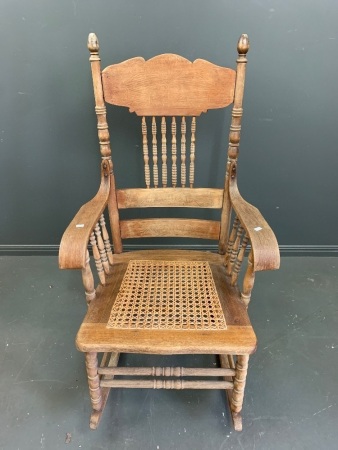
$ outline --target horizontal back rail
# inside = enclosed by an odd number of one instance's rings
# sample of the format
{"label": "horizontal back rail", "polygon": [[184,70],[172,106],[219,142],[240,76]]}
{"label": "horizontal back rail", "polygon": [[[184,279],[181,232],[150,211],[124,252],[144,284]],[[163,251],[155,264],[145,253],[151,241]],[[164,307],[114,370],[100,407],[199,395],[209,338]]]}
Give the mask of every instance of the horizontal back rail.
{"label": "horizontal back rail", "polygon": [[134,189],[125,189],[117,190],[117,200],[119,209],[136,208],[161,207],[177,207],[202,208],[221,209],[222,205],[224,190],[222,189],[208,188],[196,188],[192,189],[188,188],[166,188],[148,189],[136,188]]}
{"label": "horizontal back rail", "polygon": [[114,105],[128,107],[130,111],[140,116],[198,116],[209,109],[223,108],[232,103],[234,99],[236,72],[232,69],[219,66],[202,59],[198,59],[192,62],[178,55],[172,54],[162,54],[146,61],[141,57],[136,57],[123,62],[106,67],[102,72],[102,81],[105,101]]}
{"label": "horizontal back rail", "polygon": [[157,219],[140,219],[124,220],[120,221],[121,237],[124,239],[128,238],[151,237],[185,237],[218,240],[220,231],[220,222],[211,220],[166,218]]}

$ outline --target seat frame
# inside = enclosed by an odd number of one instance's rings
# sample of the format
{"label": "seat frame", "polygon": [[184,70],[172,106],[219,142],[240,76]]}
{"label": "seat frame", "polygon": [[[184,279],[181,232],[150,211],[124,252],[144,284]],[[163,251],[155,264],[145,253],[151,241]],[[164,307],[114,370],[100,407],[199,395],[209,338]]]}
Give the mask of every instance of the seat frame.
{"label": "seat frame", "polygon": [[[237,187],[237,162],[240,138],[245,72],[249,43],[247,35],[242,35],[238,42],[237,70],[219,68],[199,59],[189,66],[191,84],[199,83],[197,69],[229,82],[230,88],[218,99],[217,92],[204,96],[197,107],[189,102],[180,104],[179,109],[168,101],[168,107],[163,109],[162,97],[153,108],[142,99],[132,104],[125,99],[119,76],[120,72],[130,74],[129,64],[133,67],[146,64],[142,58],[136,58],[101,71],[98,38],[91,32],[88,42],[92,72],[101,156],[101,182],[97,195],[81,208],[65,231],[60,245],[59,262],[60,269],[81,269],[89,309],[76,338],[77,349],[84,352],[92,407],[90,426],[93,430],[98,426],[111,388],[200,389],[226,389],[235,430],[242,430],[241,414],[249,357],[256,350],[256,338],[247,313],[256,271],[278,269],[280,260],[277,241],[271,229],[258,210],[242,198]],[[171,116],[179,115],[196,116],[208,109],[224,107],[233,102],[224,190],[177,188],[172,196],[167,189],[158,187],[157,173],[154,168],[154,189],[150,189],[150,173],[148,161],[146,119],[142,118],[143,146],[147,189],[116,189],[106,116],[105,100],[116,105],[128,106],[140,116],[156,115]],[[128,262],[137,259],[162,260],[207,261],[212,269],[219,296],[226,296],[224,311],[227,326],[225,330],[156,330],[119,330],[107,328],[107,317],[120,287]],[[164,250],[123,253],[122,238],[151,235],[152,230],[156,230],[157,236],[176,236],[219,237],[219,253],[175,250]],[[220,225],[206,221],[181,220],[173,231],[174,219],[152,219],[144,222],[120,221],[119,210],[124,208],[156,206],[197,206],[222,208]],[[220,367],[189,369],[181,367],[118,367],[119,356],[121,352],[163,354],[219,354]],[[89,242],[91,246],[100,283],[96,289],[90,264]],[[188,64],[176,55],[160,55],[155,62],[174,60],[175,65]],[[243,279],[243,287],[239,288],[239,273],[247,253],[247,266]],[[192,149],[190,161],[194,162],[195,131],[194,118],[192,124]],[[187,380],[183,377],[222,377],[222,380]],[[107,210],[113,244],[112,249],[104,214]],[[152,119],[153,145],[156,145],[156,124]],[[191,167],[189,181],[192,188],[195,167]],[[182,140],[185,150],[185,119],[182,126]],[[117,80],[113,90],[110,78],[115,76]],[[115,378],[120,375],[138,378],[126,379]],[[176,121],[172,119],[172,130],[176,132]],[[162,173],[162,180],[166,180],[166,165]],[[180,177],[186,185],[185,170]],[[103,353],[102,360],[98,361],[98,353]],[[177,181],[173,168],[173,183]],[[176,137],[173,148],[176,153]],[[216,82],[211,78],[211,87]],[[154,163],[157,172],[157,158]]]}

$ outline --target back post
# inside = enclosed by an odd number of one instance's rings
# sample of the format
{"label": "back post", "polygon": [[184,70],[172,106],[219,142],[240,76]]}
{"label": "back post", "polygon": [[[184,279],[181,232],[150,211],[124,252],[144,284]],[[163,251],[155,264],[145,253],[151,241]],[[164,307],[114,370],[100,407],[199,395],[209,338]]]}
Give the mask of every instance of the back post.
{"label": "back post", "polygon": [[232,114],[229,137],[228,154],[225,182],[224,196],[221,219],[221,226],[219,244],[219,254],[225,254],[228,241],[231,213],[231,204],[229,194],[230,169],[232,162],[237,162],[239,151],[241,124],[243,112],[243,107],[242,109],[244,91],[246,68],[247,59],[246,55],[249,49],[249,40],[247,34],[242,34],[237,45],[238,55],[237,62],[236,81]]}
{"label": "back post", "polygon": [[88,44],[87,44],[90,54],[89,60],[91,65],[95,103],[95,109],[97,117],[97,123],[98,135],[100,147],[100,151],[103,163],[103,167],[106,168],[105,163],[109,167],[110,187],[110,193],[108,207],[109,217],[111,228],[113,241],[114,253],[122,253],[122,244],[119,223],[119,218],[116,195],[115,180],[113,169],[113,165],[111,157],[110,139],[106,114],[106,108],[104,100],[101,76],[101,69],[99,51],[99,43],[97,37],[94,33],[90,33],[88,37]]}

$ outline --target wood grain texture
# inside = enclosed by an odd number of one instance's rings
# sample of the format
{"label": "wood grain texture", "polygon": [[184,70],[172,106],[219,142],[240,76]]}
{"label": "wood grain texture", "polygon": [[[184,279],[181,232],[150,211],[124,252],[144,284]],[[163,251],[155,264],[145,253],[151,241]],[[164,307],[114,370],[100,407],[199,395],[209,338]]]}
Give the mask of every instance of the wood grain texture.
{"label": "wood grain texture", "polygon": [[101,184],[98,192],[93,199],[81,207],[67,228],[62,238],[59,251],[59,267],[62,269],[81,269],[86,267],[86,252],[90,234],[91,234],[106,206],[109,197],[110,187],[110,177],[105,177],[102,172],[101,180]]}
{"label": "wood grain texture", "polygon": [[137,389],[141,388],[164,389],[179,389],[177,390],[186,389],[233,389],[233,383],[225,381],[206,381],[202,380],[196,381],[191,381],[180,379],[155,379],[151,380],[143,379],[137,379],[131,380],[120,379],[116,380],[101,381],[101,385],[105,387],[122,388],[133,388]]}
{"label": "wood grain texture", "polygon": [[101,284],[105,286],[105,274],[99,251],[97,244],[96,239],[94,232],[92,232],[90,236],[90,243],[92,250],[96,268],[97,269],[97,273]]}
{"label": "wood grain texture", "polygon": [[145,189],[138,188],[134,189],[124,189],[117,190],[117,199],[119,209],[134,208],[146,208],[150,207],[165,208],[171,207],[206,208],[220,209],[222,207],[223,189],[203,188],[196,188],[192,189],[186,188],[177,188],[173,189],[169,188]]}
{"label": "wood grain texture", "polygon": [[100,218],[100,224],[102,231],[102,235],[104,242],[104,244],[109,263],[111,266],[113,263],[113,255],[110,242],[109,235],[107,230],[106,225],[104,214],[102,214]]}
{"label": "wood grain texture", "polygon": [[[236,167],[236,162],[232,163],[231,177],[229,185],[229,193],[232,206],[242,225],[246,231],[246,233],[250,240],[253,253],[253,271],[278,269],[280,265],[280,254],[277,240],[273,232],[257,208],[256,208],[244,200],[240,194],[237,186]],[[234,166],[236,170],[232,170]]]}
{"label": "wood grain texture", "polygon": [[[90,419],[90,429],[96,429],[98,426],[102,416],[102,414],[108,399],[110,391],[110,387],[101,387],[102,406],[100,411],[93,410]],[[105,366],[109,367],[109,368],[117,366],[119,359],[119,353],[104,353],[100,366],[100,367]],[[111,379],[114,377],[111,375],[104,375],[101,379]]]}
{"label": "wood grain texture", "polygon": [[231,212],[231,203],[229,195],[229,186],[231,165],[232,161],[236,161],[238,156],[239,150],[241,126],[243,111],[243,101],[245,82],[247,56],[246,56],[249,49],[249,40],[247,34],[242,34],[238,42],[237,48],[238,52],[236,76],[236,83],[229,136],[228,155],[228,159],[225,177],[225,191],[222,212],[220,237],[219,244],[219,250],[223,255],[226,251],[227,239],[229,231]]}
{"label": "wood grain texture", "polygon": [[85,268],[82,269],[82,279],[85,290],[85,294],[87,303],[88,305],[95,297],[95,295],[94,280],[90,265],[90,258],[88,250],[86,252],[86,263]]}
{"label": "wood grain texture", "polygon": [[82,323],[76,339],[76,345],[79,350],[84,352],[93,351],[119,351],[128,353],[161,354],[167,355],[176,354],[204,354],[235,353],[252,354],[256,349],[256,337],[251,326],[228,326],[227,330],[223,331],[186,331],[142,330],[117,330],[107,329],[106,324],[98,323]]}
{"label": "wood grain texture", "polygon": [[[169,354],[190,353],[205,353],[220,354],[225,353],[242,354],[254,352],[256,347],[256,338],[249,319],[246,308],[240,297],[240,292],[237,287],[231,286],[226,274],[221,255],[208,252],[173,250],[158,250],[126,253],[114,256],[115,262],[110,273],[107,278],[105,287],[101,286],[97,288],[95,301],[91,302],[89,309],[77,336],[77,347],[82,351],[112,351]],[[178,332],[174,330],[117,330],[106,327],[112,307],[120,287],[129,260],[138,258],[158,260],[201,260],[208,261],[211,267],[215,284],[223,310],[227,326],[227,330],[195,330]]]}
{"label": "wood grain texture", "polygon": [[193,219],[174,219],[170,218],[164,219],[159,219],[136,219],[120,221],[121,234],[122,238],[151,237],[185,237],[218,240],[219,237],[220,223],[216,221]]}
{"label": "wood grain texture", "polygon": [[162,166],[162,185],[163,187],[167,187],[167,147],[166,128],[167,130],[166,123],[166,118],[162,116],[161,123],[161,146]]}
{"label": "wood grain texture", "polygon": [[98,374],[108,375],[139,376],[137,375],[146,376],[178,377],[188,376],[193,377],[202,376],[206,377],[211,376],[217,377],[222,376],[234,376],[236,373],[234,369],[216,368],[196,368],[174,367],[130,367],[123,366],[111,368],[109,367],[98,368]]}
{"label": "wood grain texture", "polygon": [[175,261],[180,260],[191,261],[206,261],[213,264],[219,265],[223,265],[223,258],[220,254],[207,251],[192,251],[175,249],[171,249],[167,249],[151,250],[143,250],[123,253],[118,255],[114,255],[114,259],[117,264],[123,263],[127,264],[131,260],[166,260]]}
{"label": "wood grain texture", "polygon": [[209,109],[223,108],[233,102],[236,72],[232,69],[221,67],[199,58],[193,62],[174,54],[162,54],[146,61],[140,57],[136,57],[123,62],[106,67],[102,72],[102,79],[105,101],[112,104],[128,107],[130,111],[140,116],[198,116]]}
{"label": "wood grain texture", "polygon": [[100,151],[102,158],[102,166],[105,172],[105,176],[109,177],[110,185],[110,189],[108,206],[109,212],[109,218],[112,232],[114,251],[118,253],[122,252],[122,245],[119,230],[119,219],[116,200],[115,189],[115,178],[113,168],[113,163],[111,157],[110,137],[106,115],[106,108],[103,93],[101,74],[101,68],[99,52],[99,42],[96,35],[93,33],[89,33],[87,45],[90,52],[90,62],[92,74],[93,85],[95,104],[95,110],[97,117],[97,128],[100,147]]}
{"label": "wood grain texture", "polygon": [[184,187],[186,186],[186,120],[184,116],[183,115],[181,122],[181,186]]}
{"label": "wood grain texture", "polygon": [[195,152],[196,132],[196,118],[194,117],[192,118],[191,127],[191,134],[190,155],[190,159],[189,176],[189,180],[190,188],[192,188],[194,184],[195,174]]}
{"label": "wood grain texture", "polygon": [[248,306],[251,298],[251,293],[254,285],[255,277],[255,273],[253,269],[253,251],[251,250],[249,254],[248,259],[247,269],[244,276],[243,282],[243,286],[242,290],[241,297],[244,303]]}
{"label": "wood grain texture", "polygon": [[91,400],[93,410],[100,411],[102,407],[102,399],[100,383],[100,379],[97,371],[98,369],[97,352],[88,352],[85,356],[87,374],[89,389]]}
{"label": "wood grain texture", "polygon": [[95,110],[97,117],[97,125],[101,156],[104,158],[109,158],[111,154],[109,131],[106,116],[106,108],[103,96],[103,91],[101,79],[101,68],[99,52],[99,43],[97,37],[94,33],[90,33],[87,45],[90,52],[90,61],[95,102]]}
{"label": "wood grain texture", "polygon": [[[89,46],[102,165],[101,165],[101,186],[95,198],[82,207],[65,232],[60,247],[60,268],[81,268],[88,302],[90,301],[87,313],[76,338],[77,349],[86,353],[87,374],[93,410],[90,427],[97,428],[111,387],[141,388],[146,386],[155,389],[227,389],[235,430],[242,430],[241,412],[248,364],[248,355],[255,351],[257,342],[246,308],[251,296],[256,270],[276,269],[279,265],[278,245],[273,233],[257,209],[243,200],[237,188],[237,167],[247,55],[249,49],[248,35],[242,35],[238,43],[237,71],[218,66],[201,59],[191,62],[175,54],[163,54],[146,61],[139,57],[109,66],[101,72],[99,44],[95,34],[89,34]],[[134,327],[117,326],[115,322],[107,326],[109,318],[125,310],[119,301],[129,260],[152,260],[146,264],[158,267],[153,261],[180,261],[190,267],[192,261],[206,261],[214,295],[219,301],[217,315],[226,321],[226,327],[186,328],[177,330],[165,321],[165,327],[150,327],[141,320]],[[146,189],[122,189],[116,191],[105,102],[127,107],[141,117]],[[196,117],[209,109],[224,108],[233,102],[224,189],[194,189],[195,163]],[[151,367],[116,368],[120,352],[169,355],[171,354],[219,354],[222,369]],[[193,237],[219,240],[219,255],[211,252],[181,251],[175,249],[122,253],[122,237]],[[145,286],[157,282],[156,286],[173,293],[181,315],[186,317],[191,305],[186,306],[182,299],[191,298],[192,287],[198,285],[198,277],[204,276],[196,269],[183,278],[178,271],[167,286],[152,272],[146,276],[140,272],[130,282],[132,289],[137,285],[139,299],[147,298]],[[221,209],[221,222],[197,219],[139,219],[119,221],[119,208],[210,208]],[[95,290],[87,248],[90,235],[94,257],[101,282]],[[237,283],[247,245],[252,245],[241,292]],[[111,247],[103,213],[108,205],[110,228],[112,233],[114,256]],[[223,380],[187,380],[178,379],[183,376],[219,376]],[[195,298],[203,298],[210,305],[210,295],[202,294],[206,283],[199,277],[202,288]],[[115,376],[162,377],[162,379],[116,379]],[[237,218],[229,237],[230,222],[234,212]],[[97,352],[104,352],[100,368],[98,368]],[[186,116],[191,116],[191,128],[187,130]],[[188,295],[182,293],[182,286],[188,285]],[[165,318],[173,316],[173,309],[163,315]],[[192,301],[195,318],[199,313]],[[135,309],[127,313],[137,317]],[[131,308],[137,308],[132,297]],[[151,297],[156,288],[150,288]],[[174,188],[168,188],[168,180]],[[177,116],[182,116],[181,125]]]}
{"label": "wood grain texture", "polygon": [[246,379],[248,367],[249,355],[238,355],[235,367],[236,373],[234,380],[234,386],[232,394],[231,405],[231,410],[235,412],[235,413],[239,413],[242,409]]}
{"label": "wood grain texture", "polygon": [[122,253],[123,249],[120,231],[119,214],[117,203],[115,182],[115,178],[113,172],[113,168],[111,165],[110,176],[109,174],[110,180],[110,190],[108,202],[108,208],[109,218],[112,236],[114,253]]}
{"label": "wood grain texture", "polygon": [[[226,393],[233,424],[235,430],[238,431],[242,431],[242,417],[240,412],[236,412],[231,409],[231,405],[232,399],[233,389],[231,390],[226,390]],[[235,367],[234,361],[232,355],[228,355],[224,354],[226,355],[219,355],[220,363],[221,367],[224,368],[229,368],[234,369]],[[223,378],[226,380],[224,381],[229,381],[233,382],[233,376],[227,376]]]}

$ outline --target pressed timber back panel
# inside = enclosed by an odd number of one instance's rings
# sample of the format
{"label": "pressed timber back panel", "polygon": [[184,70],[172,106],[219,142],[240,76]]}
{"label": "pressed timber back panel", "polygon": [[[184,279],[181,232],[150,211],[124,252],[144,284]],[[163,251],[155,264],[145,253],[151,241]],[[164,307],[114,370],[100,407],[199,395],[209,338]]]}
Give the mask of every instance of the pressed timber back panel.
{"label": "pressed timber back panel", "polygon": [[106,67],[102,72],[102,79],[105,101],[115,105],[129,107],[130,112],[134,112],[140,116],[197,116],[209,109],[215,109],[225,107],[232,103],[234,96],[236,72],[231,69],[218,66],[199,58],[193,62],[174,54],[163,54],[146,61],[140,57],[133,58],[123,62]]}

